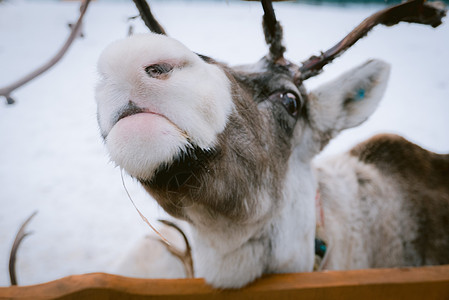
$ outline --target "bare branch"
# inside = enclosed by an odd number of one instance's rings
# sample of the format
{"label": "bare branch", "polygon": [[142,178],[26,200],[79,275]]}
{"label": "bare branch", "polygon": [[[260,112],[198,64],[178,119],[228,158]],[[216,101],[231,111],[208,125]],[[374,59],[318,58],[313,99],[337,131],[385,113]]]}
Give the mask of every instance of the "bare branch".
{"label": "bare branch", "polygon": [[184,232],[175,224],[167,220],[159,220],[160,222],[177,230],[182,236],[184,240],[186,247],[185,251],[183,252],[171,245],[169,245],[165,243],[163,243],[169,252],[171,253],[179,259],[180,259],[184,266],[187,278],[193,278],[194,276],[194,271],[193,262],[190,243],[189,242]]}
{"label": "bare branch", "polygon": [[166,35],[166,33],[164,29],[158,22],[153,15],[149,6],[146,0],[133,0],[133,1],[138,9],[141,17],[145,24],[150,30],[152,32]]}
{"label": "bare branch", "polygon": [[379,24],[390,26],[396,25],[400,22],[418,23],[435,27],[439,26],[442,22],[442,18],[446,15],[446,10],[445,5],[441,2],[433,2],[429,3],[424,0],[412,0],[387,8],[376,13],[366,19],[337,44],[319,56],[313,56],[303,63],[299,70],[301,73],[298,80],[302,81],[319,74],[324,66],[329,63],[342,54],[370,31],[374,27]]}
{"label": "bare branch", "polygon": [[91,0],[83,0],[80,9],[80,15],[75,25],[72,27],[71,32],[67,40],[63,46],[59,51],[52,59],[42,66],[24,77],[16,82],[10,85],[0,89],[0,96],[4,96],[7,100],[8,104],[15,103],[11,95],[12,92],[40,75],[45,72],[53,66],[62,58],[69,48],[75,39],[80,33],[82,21],[88,6]]}
{"label": "bare branch", "polygon": [[29,232],[25,232],[25,229],[27,225],[37,213],[37,211],[34,211],[31,216],[27,218],[23,224],[21,226],[17,234],[11,250],[9,262],[9,269],[11,285],[17,285],[17,281],[15,267],[17,252],[20,245],[24,238],[30,234]]}
{"label": "bare branch", "polygon": [[264,11],[263,22],[263,28],[266,42],[269,46],[269,53],[270,57],[273,61],[277,61],[283,58],[283,55],[286,49],[282,44],[283,35],[283,31],[282,27],[276,18],[272,4],[271,0],[262,0],[262,6]]}

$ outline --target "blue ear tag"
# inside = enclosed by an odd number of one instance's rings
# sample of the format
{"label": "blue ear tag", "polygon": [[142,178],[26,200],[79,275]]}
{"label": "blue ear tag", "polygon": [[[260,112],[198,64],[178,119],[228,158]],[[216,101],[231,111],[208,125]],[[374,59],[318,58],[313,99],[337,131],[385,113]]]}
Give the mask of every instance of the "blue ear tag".
{"label": "blue ear tag", "polygon": [[359,89],[356,93],[354,99],[356,101],[360,101],[364,99],[365,97],[365,89]]}

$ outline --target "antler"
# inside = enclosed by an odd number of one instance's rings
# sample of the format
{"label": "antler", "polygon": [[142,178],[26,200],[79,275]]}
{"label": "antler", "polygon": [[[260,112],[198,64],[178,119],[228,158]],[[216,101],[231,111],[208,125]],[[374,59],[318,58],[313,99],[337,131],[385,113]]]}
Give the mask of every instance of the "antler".
{"label": "antler", "polygon": [[164,29],[158,22],[153,15],[149,6],[146,0],[133,0],[133,1],[138,9],[141,17],[145,24],[150,30],[152,32],[166,35],[166,33]]}
{"label": "antler", "polygon": [[282,44],[283,35],[283,31],[282,27],[276,18],[272,4],[271,0],[262,0],[262,5],[264,12],[263,21],[262,23],[266,42],[269,46],[269,54],[271,59],[276,62],[283,58],[283,55],[286,49]]}
{"label": "antler", "polygon": [[[166,225],[171,227],[178,231],[182,236],[184,240],[186,247],[185,251],[182,251],[173,246],[166,243],[163,243],[167,250],[180,260],[183,264],[186,274],[186,278],[194,278],[194,270],[192,254],[191,247],[187,237],[183,231],[174,223],[167,220],[158,220]],[[164,241],[159,240],[162,242]]]}
{"label": "antler", "polygon": [[338,43],[334,46],[319,56],[312,56],[306,61],[302,65],[299,69],[301,73],[297,80],[302,81],[319,74],[324,66],[329,63],[342,54],[370,31],[374,27],[379,24],[390,26],[395,25],[402,21],[404,22],[424,24],[436,27],[442,23],[442,19],[446,14],[446,9],[444,4],[440,2],[425,3],[425,0],[412,0],[385,9],[378,12],[367,18]]}
{"label": "antler", "polygon": [[20,245],[24,238],[30,234],[29,232],[25,232],[25,229],[27,225],[33,218],[37,213],[37,211],[35,211],[29,216],[21,226],[17,234],[12,247],[10,255],[9,264],[9,269],[11,285],[17,285],[16,271],[15,267],[16,259],[17,252]]}

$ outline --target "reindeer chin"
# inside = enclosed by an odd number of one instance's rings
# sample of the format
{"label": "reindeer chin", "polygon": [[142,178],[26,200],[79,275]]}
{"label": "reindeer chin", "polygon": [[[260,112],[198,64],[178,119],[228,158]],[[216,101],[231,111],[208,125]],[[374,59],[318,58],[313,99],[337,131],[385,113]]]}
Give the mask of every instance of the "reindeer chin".
{"label": "reindeer chin", "polygon": [[169,165],[190,145],[186,134],[182,131],[170,121],[161,115],[150,113],[139,113],[119,120],[114,126],[106,138],[106,145],[110,154],[111,160],[132,176],[142,180],[151,179],[156,170],[162,165]]}
{"label": "reindeer chin", "polygon": [[210,149],[204,150],[197,146],[190,146],[179,154],[172,162],[171,164],[165,164],[160,166],[153,175],[152,179],[146,182],[146,184],[155,189],[160,189],[168,191],[176,191],[182,188],[190,188],[195,187],[194,181],[195,183],[201,175],[202,172],[210,172],[207,165],[208,161],[214,158],[219,152],[217,149]]}

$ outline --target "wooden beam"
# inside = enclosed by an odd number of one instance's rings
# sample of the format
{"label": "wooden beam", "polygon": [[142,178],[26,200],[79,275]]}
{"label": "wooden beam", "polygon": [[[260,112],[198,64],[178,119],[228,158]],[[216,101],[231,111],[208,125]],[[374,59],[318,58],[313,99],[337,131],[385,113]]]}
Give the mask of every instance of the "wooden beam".
{"label": "wooden beam", "polygon": [[414,268],[378,269],[343,271],[330,271],[307,273],[283,274],[267,275],[247,287],[240,290],[216,290],[207,285],[203,279],[137,279],[101,273],[69,276],[58,280],[38,285],[0,288],[0,298],[15,299],[115,299],[343,299],[347,300],[356,299],[405,299],[409,300],[418,299],[449,299],[449,265],[441,266]]}

